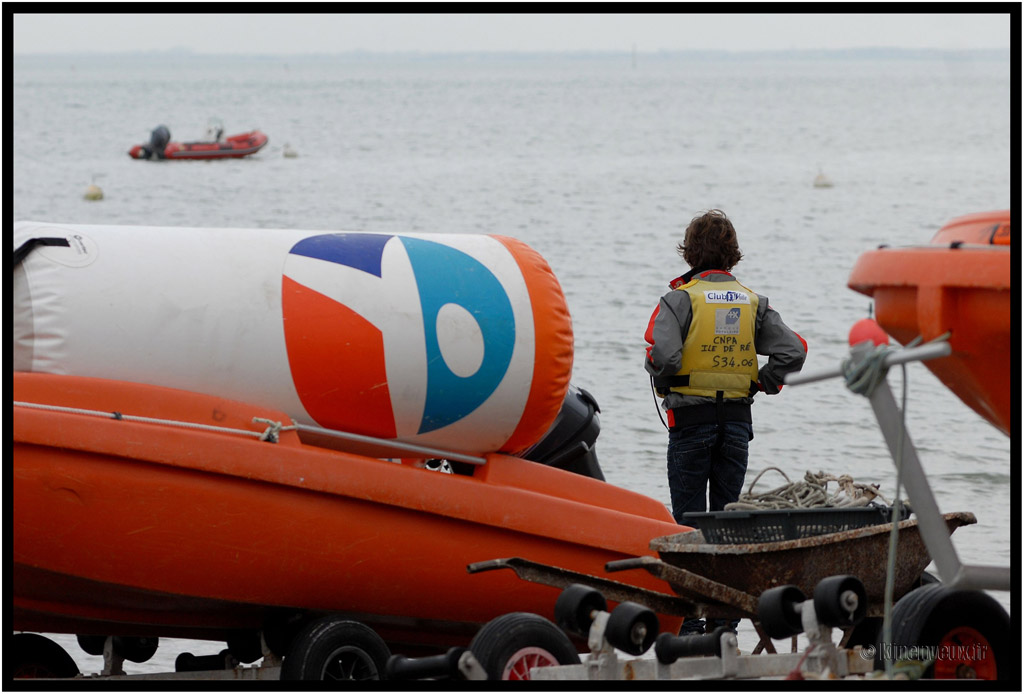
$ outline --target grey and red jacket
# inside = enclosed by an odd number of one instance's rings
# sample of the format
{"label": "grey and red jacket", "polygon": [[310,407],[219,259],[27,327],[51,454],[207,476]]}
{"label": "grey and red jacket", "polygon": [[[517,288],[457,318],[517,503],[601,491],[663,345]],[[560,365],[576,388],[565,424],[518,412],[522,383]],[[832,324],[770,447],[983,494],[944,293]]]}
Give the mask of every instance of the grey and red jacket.
{"label": "grey and red jacket", "polygon": [[[678,289],[697,277],[704,282],[736,282],[730,273],[713,270],[692,270],[669,284],[672,290],[662,297],[649,322],[645,335],[648,344],[644,367],[652,376],[655,389],[663,399],[662,407],[670,412],[686,406],[715,404],[715,398],[673,392],[668,387],[682,367],[684,343],[689,332],[693,312],[690,295]],[[776,395],[782,387],[785,374],[801,370],[807,354],[807,343],[783,322],[780,315],[770,307],[767,297],[758,294],[757,308],[754,326],[754,345],[756,354],[768,356],[768,362],[758,369],[756,390]],[[729,399],[732,403],[749,405],[753,399],[753,386],[749,397]]]}

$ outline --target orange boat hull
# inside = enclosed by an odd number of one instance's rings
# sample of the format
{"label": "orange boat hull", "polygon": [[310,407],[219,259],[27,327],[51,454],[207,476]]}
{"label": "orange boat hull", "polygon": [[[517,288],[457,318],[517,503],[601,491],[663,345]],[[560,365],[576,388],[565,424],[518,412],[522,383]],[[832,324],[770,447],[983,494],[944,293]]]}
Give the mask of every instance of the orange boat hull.
{"label": "orange boat hull", "polygon": [[954,220],[939,230],[930,245],[905,248],[882,248],[861,255],[847,280],[850,288],[873,297],[877,322],[902,345],[919,336],[926,342],[948,333],[953,353],[948,357],[926,361],[926,366],[971,408],[1009,436],[1011,421],[1011,295],[1010,212],[1006,211],[971,215]]}
{"label": "orange boat hull", "polygon": [[[267,425],[252,423],[253,416],[290,424],[284,414],[208,396],[141,384],[67,376],[14,373],[13,579],[14,630],[222,639],[229,630],[259,628],[275,615],[288,610],[344,612],[367,623],[393,644],[440,647],[467,643],[482,623],[507,612],[522,610],[551,616],[558,589],[519,580],[509,572],[466,573],[468,563],[513,555],[599,576],[606,561],[650,553],[650,539],[680,531],[660,502],[595,480],[497,453],[470,475],[439,473],[406,462],[383,460],[304,444],[295,431],[283,431],[277,444],[234,433],[135,420],[130,415],[259,432]],[[121,419],[34,408],[20,402],[123,413]],[[623,579],[653,590],[665,589],[658,579],[637,574]],[[663,629],[678,629],[678,618],[662,617]]]}

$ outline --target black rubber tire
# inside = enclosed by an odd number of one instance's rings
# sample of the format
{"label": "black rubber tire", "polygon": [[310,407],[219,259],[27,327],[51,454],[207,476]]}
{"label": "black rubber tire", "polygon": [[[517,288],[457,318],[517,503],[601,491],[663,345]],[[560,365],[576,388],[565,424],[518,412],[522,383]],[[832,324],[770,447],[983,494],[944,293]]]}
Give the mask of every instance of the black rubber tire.
{"label": "black rubber tire", "polygon": [[271,611],[264,620],[262,631],[262,637],[270,651],[278,657],[283,658],[288,652],[296,636],[310,621],[309,617],[301,612]]}
{"label": "black rubber tire", "polygon": [[[815,586],[813,601],[816,618],[819,624],[831,627],[847,627],[855,625],[867,614],[867,594],[862,582],[857,577],[850,575],[839,575],[825,578]],[[852,598],[852,604],[844,604],[845,598]]]}
{"label": "black rubber tire", "polygon": [[638,656],[643,654],[654,644],[659,632],[659,622],[655,613],[645,606],[627,601],[619,604],[610,614],[605,630],[605,639],[614,647],[631,655]]}
{"label": "black rubber tire", "polygon": [[103,656],[107,637],[99,635],[83,635],[79,634],[76,638],[80,648],[87,654],[95,656]]}
{"label": "black rubber tire", "polygon": [[544,618],[531,613],[520,612],[502,615],[488,622],[474,637],[470,645],[470,651],[485,670],[489,680],[528,679],[530,667],[576,664],[580,663],[579,654],[569,639],[555,624]]}
{"label": "black rubber tire", "polygon": [[757,612],[759,620],[766,634],[773,639],[785,639],[803,632],[803,627],[800,613],[796,610],[796,606],[805,602],[805,597],[800,589],[792,585],[785,585],[769,589],[759,596]]}
{"label": "black rubber tire", "polygon": [[[992,597],[981,591],[955,590],[939,584],[932,584],[910,591],[894,607],[892,621],[892,645],[886,649],[879,642],[876,652],[875,665],[880,669],[884,667],[883,658],[890,654],[898,659],[915,650],[928,649],[939,656],[939,661],[929,666],[923,673],[924,678],[946,679],[955,677],[1006,680],[1013,677],[1014,663],[1019,656],[1011,651],[1011,621],[1004,608]],[[981,640],[972,644],[962,644],[962,652],[981,655],[982,664],[966,662],[954,657],[958,653],[951,653],[947,639],[955,633],[969,630]],[[985,673],[980,668],[994,665],[995,673]],[[958,664],[962,664],[957,673],[950,672]]]}
{"label": "black rubber tire", "polygon": [[[843,641],[843,646],[847,648],[858,646],[865,647],[869,646],[873,648],[880,642],[882,635],[883,617],[865,617],[853,627],[845,630],[848,634]],[[927,585],[941,584],[941,578],[925,570],[904,597],[911,591]]]}
{"label": "black rubber tire", "polygon": [[231,655],[241,663],[248,664],[256,661],[263,657],[263,653],[260,634],[258,631],[248,630],[238,630],[230,633],[226,640],[227,649]]}
{"label": "black rubber tire", "polygon": [[115,653],[129,661],[137,663],[144,663],[151,659],[159,647],[159,637],[114,636],[112,645]]}
{"label": "black rubber tire", "polygon": [[584,637],[588,636],[593,619],[592,615],[593,611],[607,611],[607,603],[603,595],[597,590],[582,584],[573,584],[561,592],[556,602],[554,609],[555,622],[564,630]]}
{"label": "black rubber tire", "polygon": [[72,657],[58,644],[49,638],[33,633],[18,633],[13,635],[12,644],[13,666],[8,676],[15,678],[71,678],[80,674],[79,669]]}
{"label": "black rubber tire", "polygon": [[330,615],[310,623],[297,634],[283,662],[280,680],[356,680],[363,681],[383,679],[387,662],[391,654],[388,647],[378,634],[364,624]]}
{"label": "black rubber tire", "polygon": [[874,648],[881,637],[881,631],[883,623],[883,617],[866,617],[854,626],[846,630],[847,634],[842,641],[842,645],[846,648],[853,648],[857,646]]}
{"label": "black rubber tire", "polygon": [[180,653],[176,658],[175,663],[175,672],[191,672],[216,671],[229,669],[229,661],[235,661],[234,657],[230,655],[228,650],[224,649],[220,653],[202,656],[197,656],[187,652]]}

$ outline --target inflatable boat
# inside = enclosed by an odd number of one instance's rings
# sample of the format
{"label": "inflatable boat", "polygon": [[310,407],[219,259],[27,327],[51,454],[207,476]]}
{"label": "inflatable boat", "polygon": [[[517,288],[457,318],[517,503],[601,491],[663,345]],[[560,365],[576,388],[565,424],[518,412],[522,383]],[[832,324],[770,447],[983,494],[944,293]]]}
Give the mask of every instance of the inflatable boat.
{"label": "inflatable boat", "polygon": [[183,142],[170,141],[170,135],[165,126],[159,126],[153,133],[149,143],[139,144],[132,146],[127,154],[134,159],[181,160],[240,158],[255,154],[268,143],[268,136],[258,130],[203,141]]}
{"label": "inflatable boat", "polygon": [[[414,653],[467,644],[483,623],[514,608],[550,616],[559,590],[495,573],[470,575],[467,564],[497,557],[520,556],[593,574],[612,560],[651,554],[650,538],[680,532],[663,503],[603,482],[594,454],[596,404],[570,381],[573,334],[563,294],[544,259],[519,241],[496,236],[92,226],[20,222],[15,224],[12,531],[12,621],[14,630],[134,637],[164,636],[257,644],[242,651],[290,656],[309,620],[335,614],[373,629],[393,649]],[[630,583],[657,591],[657,578],[635,574]],[[679,618],[663,617],[666,628],[678,627]]]}
{"label": "inflatable boat", "polygon": [[904,345],[918,337],[927,341],[947,335],[953,351],[948,357],[926,361],[925,365],[970,407],[1008,436],[1011,428],[1011,345],[1016,336],[1011,335],[1011,238],[1009,210],[973,214],[952,220],[938,231],[929,244],[906,247],[884,247],[862,254],[848,277],[849,288],[873,297],[877,321],[887,333]]}

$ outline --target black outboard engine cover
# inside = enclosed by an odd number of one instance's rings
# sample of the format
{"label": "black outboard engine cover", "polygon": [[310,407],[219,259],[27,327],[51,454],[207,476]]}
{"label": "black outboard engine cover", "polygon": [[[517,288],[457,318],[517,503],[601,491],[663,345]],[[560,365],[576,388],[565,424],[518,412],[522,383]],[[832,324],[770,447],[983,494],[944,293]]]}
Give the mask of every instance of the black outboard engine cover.
{"label": "black outboard engine cover", "polygon": [[170,133],[166,126],[160,125],[152,131],[149,148],[154,156],[160,159],[165,158],[164,151],[166,146],[170,140]]}
{"label": "black outboard engine cover", "polygon": [[541,440],[521,454],[522,458],[604,481],[604,477],[598,462],[594,445],[600,431],[599,406],[591,394],[585,390],[570,384],[562,406],[552,425]]}

